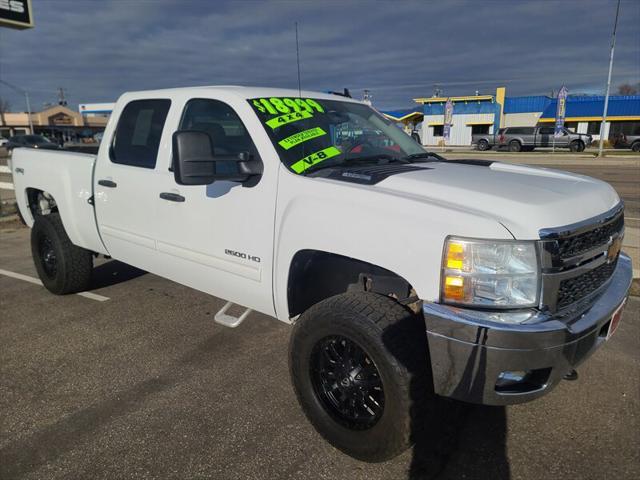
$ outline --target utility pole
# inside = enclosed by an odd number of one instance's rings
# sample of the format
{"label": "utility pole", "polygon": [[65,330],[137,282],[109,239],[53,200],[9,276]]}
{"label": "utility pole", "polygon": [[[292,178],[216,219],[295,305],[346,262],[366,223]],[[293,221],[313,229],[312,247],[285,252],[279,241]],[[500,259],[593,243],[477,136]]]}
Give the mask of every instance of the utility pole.
{"label": "utility pole", "polygon": [[0,83],[4,84],[6,86],[11,88],[25,96],[29,124],[30,134],[34,134],[34,133],[31,108],[30,103],[29,95],[27,91],[21,88],[0,79]]}
{"label": "utility pole", "polygon": [[600,135],[598,157],[603,157],[603,149],[605,125],[608,108],[613,63],[616,37],[617,26],[620,6],[620,0],[618,0],[617,5],[611,45],[608,75],[602,120],[600,128]]}
{"label": "utility pole", "polygon": [[67,106],[67,102],[65,98],[65,93],[63,88],[59,86],[58,91],[58,97],[59,99],[58,104],[62,106]]}

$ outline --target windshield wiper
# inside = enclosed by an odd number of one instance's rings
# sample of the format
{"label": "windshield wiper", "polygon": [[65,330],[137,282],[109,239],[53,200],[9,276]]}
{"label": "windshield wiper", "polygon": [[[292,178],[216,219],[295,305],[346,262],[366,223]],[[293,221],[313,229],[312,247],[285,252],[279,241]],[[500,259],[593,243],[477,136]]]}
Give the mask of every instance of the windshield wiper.
{"label": "windshield wiper", "polygon": [[382,161],[387,161],[382,164],[391,163],[411,163],[408,159],[402,157],[398,157],[385,153],[380,154],[372,155],[367,156],[351,157],[346,159],[355,162]]}
{"label": "windshield wiper", "polygon": [[306,175],[323,169],[341,167],[347,167],[352,164],[383,160],[387,161],[383,164],[392,163],[411,163],[408,159],[387,154],[378,154],[376,155],[358,157],[349,157],[337,162],[322,162],[312,166],[304,170],[303,174]]}
{"label": "windshield wiper", "polygon": [[425,159],[433,159],[430,161],[444,161],[445,158],[435,153],[431,152],[426,152],[422,153],[418,153],[402,157],[410,163],[416,160]]}

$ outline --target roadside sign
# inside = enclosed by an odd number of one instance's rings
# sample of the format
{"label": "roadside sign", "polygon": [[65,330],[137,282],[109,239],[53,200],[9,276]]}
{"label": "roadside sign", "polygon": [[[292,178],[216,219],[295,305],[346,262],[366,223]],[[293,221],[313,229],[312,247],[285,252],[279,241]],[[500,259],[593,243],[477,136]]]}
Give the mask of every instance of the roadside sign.
{"label": "roadside sign", "polygon": [[453,108],[453,103],[449,97],[445,105],[444,113],[443,136],[445,142],[448,142],[450,138],[450,131],[452,122]]}
{"label": "roadside sign", "polygon": [[568,93],[568,89],[563,85],[558,94],[557,101],[557,106],[555,126],[554,137],[556,138],[562,136],[565,118],[566,110],[566,101]]}
{"label": "roadside sign", "polygon": [[32,28],[34,26],[32,4],[31,0],[0,0],[0,26],[11,28],[20,29]]}

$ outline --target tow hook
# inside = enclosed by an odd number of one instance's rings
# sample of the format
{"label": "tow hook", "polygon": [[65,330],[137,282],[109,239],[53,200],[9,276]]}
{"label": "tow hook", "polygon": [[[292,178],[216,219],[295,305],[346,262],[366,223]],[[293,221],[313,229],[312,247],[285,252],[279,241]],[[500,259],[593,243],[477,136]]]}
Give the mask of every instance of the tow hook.
{"label": "tow hook", "polygon": [[563,380],[574,381],[578,379],[578,372],[574,369],[573,369],[567,373],[563,378],[565,379]]}

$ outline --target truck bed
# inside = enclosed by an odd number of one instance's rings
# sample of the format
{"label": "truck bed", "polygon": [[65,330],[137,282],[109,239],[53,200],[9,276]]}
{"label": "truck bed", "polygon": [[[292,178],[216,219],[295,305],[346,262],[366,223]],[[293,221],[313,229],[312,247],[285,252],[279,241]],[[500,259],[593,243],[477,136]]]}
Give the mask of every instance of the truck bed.
{"label": "truck bed", "polygon": [[29,193],[37,190],[48,193],[55,199],[66,231],[72,242],[76,245],[98,253],[107,253],[98,233],[94,208],[91,201],[93,194],[93,174],[96,155],[82,153],[50,151],[33,149],[17,148],[12,152],[11,166],[16,194],[16,199],[21,213],[30,228],[35,220],[29,206]]}

